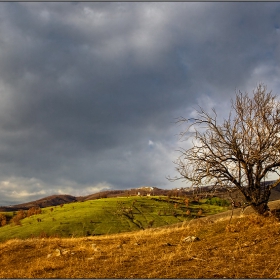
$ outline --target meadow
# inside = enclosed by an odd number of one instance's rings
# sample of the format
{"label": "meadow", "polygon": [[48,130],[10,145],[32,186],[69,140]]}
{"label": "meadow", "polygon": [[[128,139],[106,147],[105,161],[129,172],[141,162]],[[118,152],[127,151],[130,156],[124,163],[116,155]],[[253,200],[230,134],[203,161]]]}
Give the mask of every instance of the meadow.
{"label": "meadow", "polygon": [[[135,197],[128,197],[105,198],[80,202],[71,203],[53,207],[42,208],[40,214],[35,215],[21,219],[17,225],[11,222],[4,226],[0,227],[0,241],[5,241],[14,238],[22,238],[20,239],[39,237],[74,237],[93,236],[143,230],[149,228],[154,228],[178,223],[190,220],[196,218],[211,215],[224,211],[229,208],[225,205],[221,206],[217,205],[217,201],[212,201],[211,204],[205,199],[198,202],[193,201],[186,204],[185,198],[157,196],[157,197]],[[17,213],[1,213],[12,217]]]}

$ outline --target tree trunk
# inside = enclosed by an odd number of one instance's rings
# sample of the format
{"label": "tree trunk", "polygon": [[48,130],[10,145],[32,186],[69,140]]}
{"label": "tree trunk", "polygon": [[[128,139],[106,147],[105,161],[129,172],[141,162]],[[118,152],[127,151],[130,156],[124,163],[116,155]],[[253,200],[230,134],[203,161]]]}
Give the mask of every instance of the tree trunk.
{"label": "tree trunk", "polygon": [[268,186],[263,185],[256,188],[250,188],[242,192],[247,202],[251,205],[255,212],[261,215],[265,216],[269,214],[270,210],[268,206],[268,203],[271,192]]}
{"label": "tree trunk", "polygon": [[268,215],[268,214],[270,210],[267,203],[268,203],[268,200],[264,202],[262,202],[259,204],[252,203],[251,205],[254,210],[259,214],[264,216]]}

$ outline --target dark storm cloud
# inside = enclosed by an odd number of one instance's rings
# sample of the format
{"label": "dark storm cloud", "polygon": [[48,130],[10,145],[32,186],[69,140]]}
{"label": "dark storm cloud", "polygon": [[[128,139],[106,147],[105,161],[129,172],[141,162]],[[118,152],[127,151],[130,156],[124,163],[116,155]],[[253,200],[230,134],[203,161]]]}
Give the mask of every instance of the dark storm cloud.
{"label": "dark storm cloud", "polygon": [[[177,154],[173,151],[178,145],[175,133],[179,132],[174,123],[174,118],[187,113],[198,103],[207,106],[224,103],[233,95],[235,88],[250,90],[260,81],[273,85],[275,91],[280,87],[277,78],[279,74],[279,49],[280,5],[276,3],[90,3],[3,3],[0,8],[0,178],[3,201],[13,200],[58,192],[78,193],[86,190],[90,192],[104,187],[125,188],[151,185],[163,187],[171,184],[164,177],[173,172],[172,162]],[[15,192],[12,196],[8,190],[12,186]]]}

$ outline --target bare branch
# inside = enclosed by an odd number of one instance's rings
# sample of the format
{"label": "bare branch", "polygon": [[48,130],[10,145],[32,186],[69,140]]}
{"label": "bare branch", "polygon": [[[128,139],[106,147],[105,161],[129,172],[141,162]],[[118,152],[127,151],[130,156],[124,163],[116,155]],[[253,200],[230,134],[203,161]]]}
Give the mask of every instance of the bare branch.
{"label": "bare branch", "polygon": [[196,111],[196,117],[187,119],[183,117],[178,118],[177,123],[183,124],[187,124],[186,129],[180,133],[181,140],[193,138],[193,146],[189,149],[179,148],[180,155],[175,162],[177,171],[181,176],[169,180],[176,180],[185,179],[191,182],[193,186],[199,186],[207,184],[216,185],[236,186],[244,195],[248,203],[260,213],[264,213],[268,210],[267,203],[270,193],[270,189],[280,183],[280,179],[272,185],[268,187],[260,182],[272,172],[278,174],[277,171],[280,166],[280,103],[275,99],[277,97],[266,91],[266,86],[259,84],[251,97],[246,93],[238,92],[235,100],[231,101],[232,107],[228,119],[225,119],[222,123],[218,123],[216,110],[214,108],[210,114],[200,107]]}

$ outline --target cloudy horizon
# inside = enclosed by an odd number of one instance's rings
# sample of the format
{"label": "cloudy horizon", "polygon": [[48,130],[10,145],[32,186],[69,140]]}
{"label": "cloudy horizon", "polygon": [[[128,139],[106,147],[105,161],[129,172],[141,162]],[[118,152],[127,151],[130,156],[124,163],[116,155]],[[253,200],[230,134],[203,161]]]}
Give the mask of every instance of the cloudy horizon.
{"label": "cloudy horizon", "polygon": [[198,105],[208,110],[215,106],[220,116],[226,116],[230,107],[230,99],[234,98],[236,90],[251,92],[261,81],[275,94],[280,94],[279,70],[280,52],[280,3],[274,2],[101,2],[25,2],[0,2],[0,206],[21,203],[55,194],[85,195],[108,189],[126,189],[148,186],[163,188],[186,187],[186,182],[169,182],[165,177],[177,175],[173,162],[178,155],[176,148],[188,145],[179,141],[178,135],[183,128],[175,124],[176,117],[189,117]]}

